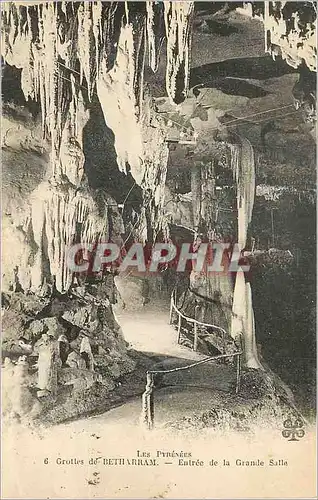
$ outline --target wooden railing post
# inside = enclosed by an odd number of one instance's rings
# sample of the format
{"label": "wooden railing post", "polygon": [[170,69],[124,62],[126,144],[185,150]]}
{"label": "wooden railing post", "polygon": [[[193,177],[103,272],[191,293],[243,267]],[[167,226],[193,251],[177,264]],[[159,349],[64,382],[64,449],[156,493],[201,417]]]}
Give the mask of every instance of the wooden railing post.
{"label": "wooden railing post", "polygon": [[195,306],[194,321],[195,319],[194,326],[194,339],[193,350],[196,351],[197,351],[198,345],[198,325],[196,321],[198,317],[198,314],[200,307],[198,304]]}
{"label": "wooden railing post", "polygon": [[177,329],[178,335],[178,344],[180,343],[181,331],[181,316],[178,312],[178,331]]}
{"label": "wooden railing post", "polygon": [[170,326],[172,324],[173,312],[173,294],[172,292],[170,303],[169,321]]}
{"label": "wooden railing post", "polygon": [[142,408],[141,423],[149,429],[152,429],[154,425],[154,399],[153,395],[154,381],[154,374],[147,372],[147,378],[145,391],[142,396]]}
{"label": "wooden railing post", "polygon": [[236,374],[236,393],[237,395],[240,389],[240,385],[241,367],[241,354],[239,354],[235,357],[237,357]]}
{"label": "wooden railing post", "polygon": [[241,358],[242,352],[240,351],[234,354],[224,354],[208,357],[182,367],[178,366],[172,369],[162,370],[154,370],[147,372],[147,378],[146,387],[142,397],[142,403],[141,424],[150,430],[154,428],[154,399],[155,377],[156,374],[168,374],[185,370],[188,370],[192,368],[206,363],[212,361],[218,360],[227,357],[237,357],[236,374],[236,394],[240,391],[241,368]]}
{"label": "wooden railing post", "polygon": [[196,351],[197,351],[198,345],[198,326],[196,322],[194,322],[194,339],[193,350]]}
{"label": "wooden railing post", "polygon": [[[222,354],[226,354],[225,335],[225,331],[223,330],[222,330]],[[224,359],[226,358],[222,359],[222,363],[224,364],[226,363],[226,359]]]}

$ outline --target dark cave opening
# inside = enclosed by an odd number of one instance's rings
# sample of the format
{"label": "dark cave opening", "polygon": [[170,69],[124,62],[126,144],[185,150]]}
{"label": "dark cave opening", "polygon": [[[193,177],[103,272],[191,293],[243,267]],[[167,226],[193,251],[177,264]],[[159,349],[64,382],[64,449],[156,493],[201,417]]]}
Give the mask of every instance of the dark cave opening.
{"label": "dark cave opening", "polygon": [[1,97],[3,103],[13,103],[18,106],[26,108],[31,114],[35,119],[40,112],[40,103],[30,99],[26,100],[21,87],[21,69],[9,65],[4,63],[1,57],[2,73],[1,78],[2,82],[1,89]]}
{"label": "dark cave opening", "polygon": [[[261,354],[270,367],[290,386],[294,394],[296,403],[308,417],[312,417],[316,404],[315,387],[313,383],[316,366],[316,313],[314,305],[316,301],[316,237],[312,230],[316,225],[316,204],[305,196],[300,199],[294,195],[284,195],[279,201],[270,202],[261,197],[256,197],[250,233],[257,236],[257,248],[267,249],[271,247],[288,250],[294,258],[288,265],[284,260],[271,264],[255,266],[251,273],[253,300],[257,337],[257,341],[261,347]],[[271,217],[271,208],[276,206],[273,219]]]}
{"label": "dark cave opening", "polygon": [[119,205],[125,203],[125,206],[130,212],[133,208],[135,212],[139,212],[142,205],[142,189],[136,183],[130,172],[130,166],[126,164],[127,174],[119,171],[117,163],[117,156],[114,144],[114,135],[111,129],[106,124],[100,104],[96,96],[90,105],[90,117],[83,130],[83,149],[85,156],[85,160],[84,169],[87,176],[89,185],[95,189],[103,189],[113,197]]}
{"label": "dark cave opening", "polygon": [[298,72],[281,59],[275,61],[269,56],[244,58],[228,59],[224,61],[202,65],[191,69],[190,82],[190,87],[200,84],[209,85],[207,86],[213,85],[215,80],[229,76],[229,77],[244,78],[250,78],[262,80],[281,76],[290,73]]}

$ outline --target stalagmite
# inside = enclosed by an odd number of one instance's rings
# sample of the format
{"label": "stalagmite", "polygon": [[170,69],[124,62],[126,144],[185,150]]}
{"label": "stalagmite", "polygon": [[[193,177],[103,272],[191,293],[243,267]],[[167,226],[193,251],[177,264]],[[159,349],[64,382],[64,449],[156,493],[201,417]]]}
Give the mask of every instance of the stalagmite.
{"label": "stalagmite", "polygon": [[232,314],[231,335],[234,339],[240,338],[238,337],[244,334],[245,327],[244,322],[246,307],[245,279],[243,271],[238,271],[236,275],[233,298]]}
{"label": "stalagmite", "polygon": [[94,371],[94,367],[95,365],[90,343],[88,338],[87,337],[83,337],[81,342],[80,349],[80,353],[84,358],[86,362],[86,366],[89,371]]}
{"label": "stalagmite", "polygon": [[44,396],[50,393],[55,394],[57,387],[57,376],[55,362],[56,348],[54,340],[46,334],[42,334],[42,338],[39,343],[38,371],[38,379],[37,386],[39,390],[38,392],[38,396]]}
{"label": "stalagmite", "polygon": [[[240,137],[241,146],[231,145],[231,159],[233,174],[237,184],[238,233],[238,243],[240,251],[245,248],[249,223],[251,222],[255,195],[255,164],[253,147],[246,138]],[[232,312],[231,337],[236,338],[242,335],[243,339],[244,350],[246,366],[250,368],[261,368],[257,355],[254,318],[252,299],[252,295],[250,283],[245,283],[245,274],[240,268],[236,275],[233,299]]]}
{"label": "stalagmite", "polygon": [[30,396],[28,388],[29,377],[28,373],[29,365],[27,359],[25,355],[19,357],[17,363],[14,367],[13,379],[12,384],[11,393],[11,397],[12,411],[14,416],[20,417],[24,416],[24,415],[28,409]]}
{"label": "stalagmite", "polygon": [[252,298],[252,292],[250,283],[246,283],[246,323],[244,337],[245,353],[246,367],[258,369],[262,367],[258,359],[255,330],[255,322],[253,309]]}
{"label": "stalagmite", "polygon": [[258,359],[255,335],[255,326],[252,299],[252,295],[250,283],[246,283],[244,273],[240,268],[236,275],[233,299],[232,316],[231,335],[235,340],[242,336],[246,366],[249,368],[253,368],[257,369],[262,368]]}

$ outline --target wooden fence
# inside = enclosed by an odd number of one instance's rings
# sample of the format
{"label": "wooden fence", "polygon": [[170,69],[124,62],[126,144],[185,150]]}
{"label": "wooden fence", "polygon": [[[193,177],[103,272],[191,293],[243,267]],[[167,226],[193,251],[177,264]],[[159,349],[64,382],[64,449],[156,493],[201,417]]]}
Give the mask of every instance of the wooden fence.
{"label": "wooden fence", "polygon": [[[242,347],[240,349],[233,353],[226,354],[225,352],[219,355],[209,356],[201,360],[183,366],[164,370],[148,370],[146,376],[146,387],[142,397],[142,406],[141,423],[147,428],[151,430],[154,426],[155,407],[154,400],[155,378],[157,374],[168,374],[183,371],[190,370],[193,368],[206,363],[228,358],[236,358],[236,381],[235,392],[238,393],[240,388]],[[178,344],[180,340],[181,324],[181,318],[193,325],[194,331],[194,339],[193,350],[196,351],[198,345],[199,331],[202,327],[211,329],[215,329],[221,332],[222,334],[224,350],[225,350],[225,338],[227,334],[225,330],[218,326],[198,321],[183,314],[177,307],[175,301],[175,290],[171,297],[169,322],[172,323],[173,313],[175,312],[178,316]]]}

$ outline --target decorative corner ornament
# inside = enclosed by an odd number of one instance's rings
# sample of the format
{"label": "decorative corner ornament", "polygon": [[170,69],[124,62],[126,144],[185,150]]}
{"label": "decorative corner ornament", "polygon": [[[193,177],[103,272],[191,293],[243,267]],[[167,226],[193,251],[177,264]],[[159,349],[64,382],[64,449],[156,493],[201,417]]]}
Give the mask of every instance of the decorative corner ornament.
{"label": "decorative corner ornament", "polygon": [[303,428],[304,424],[303,420],[299,417],[298,417],[294,419],[290,418],[286,419],[283,423],[283,425],[285,428],[282,432],[282,436],[290,441],[299,441],[300,438],[304,437],[305,433],[305,431]]}

